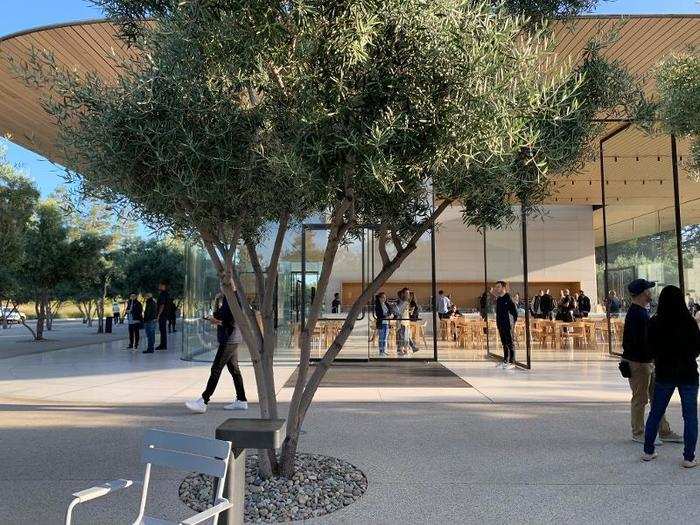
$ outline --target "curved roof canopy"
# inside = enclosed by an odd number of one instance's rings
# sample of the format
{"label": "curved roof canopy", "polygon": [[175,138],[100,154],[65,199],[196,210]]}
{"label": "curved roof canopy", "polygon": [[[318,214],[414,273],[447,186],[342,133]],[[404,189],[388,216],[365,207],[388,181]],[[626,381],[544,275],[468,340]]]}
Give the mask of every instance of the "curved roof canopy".
{"label": "curved roof canopy", "polygon": [[[72,23],[40,28],[10,35],[0,39],[0,134],[8,134],[11,140],[59,164],[71,166],[71,159],[63,158],[61,149],[55,146],[56,129],[51,119],[40,106],[41,89],[28,87],[15,77],[7,57],[22,61],[32,47],[51,51],[61,65],[81,71],[94,71],[106,78],[114,77],[116,73],[110,55],[126,56],[128,52],[116,35],[116,28],[109,22],[97,20]],[[647,15],[641,16],[592,16],[580,17],[568,22],[555,22],[555,49],[560,59],[578,59],[589,40],[617,30],[619,38],[603,52],[608,58],[617,60],[634,74],[642,76],[650,72],[656,63],[669,54],[693,45],[700,47],[700,17],[691,15]],[[624,199],[627,206],[634,202],[640,214],[660,209],[667,204],[672,204],[672,190],[669,136],[649,137],[634,129],[629,129],[606,144],[606,202],[611,205]],[[550,203],[573,204],[598,204],[602,203],[599,165],[593,157],[598,152],[592,152],[592,159],[578,175],[557,181],[558,190],[550,199]],[[681,193],[700,202],[700,184],[691,182],[685,177],[681,177]],[[688,155],[688,142],[679,140],[679,155]],[[647,77],[645,90],[654,91],[653,81]],[[615,210],[610,208],[608,222],[615,221]],[[620,124],[610,123],[607,132]]]}

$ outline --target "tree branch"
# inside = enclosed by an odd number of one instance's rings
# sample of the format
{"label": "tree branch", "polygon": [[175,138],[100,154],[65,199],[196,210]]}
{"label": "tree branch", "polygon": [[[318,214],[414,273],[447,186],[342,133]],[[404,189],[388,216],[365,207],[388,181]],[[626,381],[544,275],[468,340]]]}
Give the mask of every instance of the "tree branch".
{"label": "tree branch", "polygon": [[390,231],[391,238],[397,252],[397,253],[402,251],[403,247],[400,239],[396,231],[392,229]]}
{"label": "tree branch", "polygon": [[281,214],[278,224],[278,228],[267,272],[267,287],[265,291],[265,296],[262,303],[262,310],[265,314],[271,309],[274,297],[275,283],[277,278],[279,267],[279,262],[286,232],[287,232],[290,215],[287,210]]}

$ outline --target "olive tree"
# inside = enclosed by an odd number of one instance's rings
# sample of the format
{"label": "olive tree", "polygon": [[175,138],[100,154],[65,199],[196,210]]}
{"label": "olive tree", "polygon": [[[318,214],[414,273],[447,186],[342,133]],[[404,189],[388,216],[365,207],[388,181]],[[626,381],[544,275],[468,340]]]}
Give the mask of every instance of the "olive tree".
{"label": "olive tree", "polygon": [[700,52],[696,49],[691,49],[686,51],[673,54],[660,62],[655,71],[655,77],[658,95],[651,103],[644,117],[653,119],[652,127],[660,128],[663,132],[676,135],[680,137],[689,137],[692,141],[691,158],[686,165],[696,177],[700,177]]}
{"label": "olive tree", "polygon": [[[273,311],[274,287],[285,234],[294,225],[320,213],[329,226],[315,297],[300,335],[300,362],[287,417],[287,436],[279,459],[270,451],[261,468],[290,476],[302,425],[321,380],[350,335],[361,309],[415,249],[419,240],[449,206],[460,206],[467,225],[498,227],[514,219],[512,205],[520,197],[535,205],[546,192],[549,170],[573,168],[592,129],[591,119],[598,109],[579,95],[588,81],[581,71],[549,67],[550,51],[545,29],[500,4],[457,0],[180,1],[101,0],[133,49],[128,60],[115,59],[119,74],[113,82],[59,68],[50,53],[35,53],[20,69],[28,83],[52,87],[44,106],[58,122],[61,141],[86,194],[131,206],[151,225],[200,239],[210,256],[253,360],[262,417],[278,417],[273,369],[276,340]],[[310,366],[311,339],[339,248],[361,224],[373,224],[382,268],[352,304],[340,331],[312,372]],[[254,271],[260,318],[248,303],[235,253],[244,249]],[[267,255],[260,248],[266,231],[272,231],[272,247]]]}

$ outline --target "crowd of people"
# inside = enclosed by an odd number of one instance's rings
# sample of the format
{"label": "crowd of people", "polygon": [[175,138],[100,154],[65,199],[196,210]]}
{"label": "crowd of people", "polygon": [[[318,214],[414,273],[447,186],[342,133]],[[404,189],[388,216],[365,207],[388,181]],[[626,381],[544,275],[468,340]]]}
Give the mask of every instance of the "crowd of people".
{"label": "crowd of people", "polygon": [[[584,318],[588,317],[591,311],[591,300],[582,289],[577,293],[571,294],[569,289],[561,290],[559,299],[555,302],[555,298],[551,295],[550,289],[541,289],[533,299],[530,306],[531,313],[534,318],[547,319],[553,319],[568,322],[572,322],[578,318]],[[519,304],[519,297],[516,293],[516,304]]]}
{"label": "crowd of people", "polygon": [[[177,308],[169,292],[169,284],[168,280],[162,280],[159,285],[158,299],[154,298],[152,293],[146,292],[142,295],[143,303],[139,298],[139,294],[132,292],[124,303],[123,308],[116,301],[113,305],[113,312],[114,322],[127,323],[129,336],[129,344],[126,348],[137,352],[140,342],[140,330],[144,329],[147,341],[147,348],[141,353],[148,354],[153,353],[157,350],[167,350],[167,333],[176,331]],[[156,328],[160,331],[160,338],[158,346],[155,346]]]}
{"label": "crowd of people", "polygon": [[411,322],[419,320],[419,309],[415,299],[415,294],[409,288],[405,287],[398,291],[395,300],[389,301],[385,292],[379,292],[375,297],[374,313],[376,322],[376,327],[379,339],[379,357],[387,357],[387,343],[391,319],[395,320],[398,324],[396,333],[397,341],[397,355],[402,356],[407,355],[409,349],[414,353],[419,350],[413,339],[411,331]]}

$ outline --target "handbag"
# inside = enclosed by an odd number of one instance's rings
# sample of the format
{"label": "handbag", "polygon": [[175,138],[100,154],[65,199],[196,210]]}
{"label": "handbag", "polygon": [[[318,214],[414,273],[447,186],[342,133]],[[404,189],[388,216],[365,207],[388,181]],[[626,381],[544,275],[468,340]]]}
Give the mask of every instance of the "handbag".
{"label": "handbag", "polygon": [[623,378],[630,378],[632,374],[631,367],[629,361],[625,360],[621,360],[618,365],[618,367]]}

